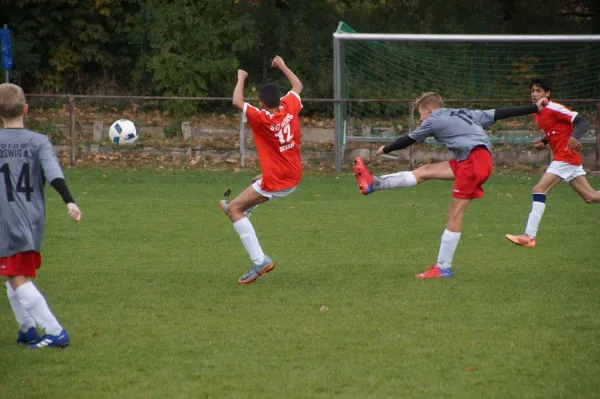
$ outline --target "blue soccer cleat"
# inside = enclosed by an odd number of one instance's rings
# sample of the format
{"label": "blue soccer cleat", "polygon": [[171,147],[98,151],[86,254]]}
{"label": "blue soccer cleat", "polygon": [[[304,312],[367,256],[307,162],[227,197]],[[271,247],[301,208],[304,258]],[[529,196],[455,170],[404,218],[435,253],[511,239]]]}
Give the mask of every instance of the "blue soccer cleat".
{"label": "blue soccer cleat", "polygon": [[56,336],[47,334],[42,337],[39,341],[33,344],[28,346],[29,349],[35,349],[48,347],[49,348],[64,348],[68,346],[70,342],[69,334],[63,329],[60,334]]}
{"label": "blue soccer cleat", "polygon": [[36,342],[40,340],[40,337],[38,332],[36,328],[34,327],[30,327],[26,332],[20,331],[19,332],[16,341],[17,344],[31,344]]}

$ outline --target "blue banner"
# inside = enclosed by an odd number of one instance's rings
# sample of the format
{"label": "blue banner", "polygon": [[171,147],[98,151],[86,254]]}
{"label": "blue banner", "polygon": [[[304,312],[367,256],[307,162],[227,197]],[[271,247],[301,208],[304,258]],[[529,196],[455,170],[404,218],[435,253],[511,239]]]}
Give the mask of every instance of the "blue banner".
{"label": "blue banner", "polygon": [[3,70],[12,70],[13,68],[12,49],[10,36],[10,32],[8,28],[2,28],[0,31],[1,55],[1,64]]}

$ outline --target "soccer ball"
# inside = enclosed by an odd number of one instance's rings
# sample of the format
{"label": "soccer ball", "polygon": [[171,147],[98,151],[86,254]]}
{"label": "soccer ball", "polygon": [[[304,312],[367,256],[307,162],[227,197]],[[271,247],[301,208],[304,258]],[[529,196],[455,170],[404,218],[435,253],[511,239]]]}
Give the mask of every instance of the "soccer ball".
{"label": "soccer ball", "polygon": [[129,145],[134,143],[138,139],[139,135],[137,128],[133,122],[125,119],[121,119],[116,121],[110,126],[109,131],[109,135],[111,140],[114,144],[121,145]]}

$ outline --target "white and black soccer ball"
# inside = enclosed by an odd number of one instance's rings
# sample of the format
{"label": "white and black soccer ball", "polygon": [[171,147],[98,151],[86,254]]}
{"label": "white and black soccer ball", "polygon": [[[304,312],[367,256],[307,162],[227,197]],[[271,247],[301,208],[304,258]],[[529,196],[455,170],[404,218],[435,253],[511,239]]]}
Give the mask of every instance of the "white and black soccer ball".
{"label": "white and black soccer ball", "polygon": [[109,131],[109,136],[113,144],[122,145],[129,145],[134,143],[139,137],[139,133],[136,126],[132,121],[125,119],[121,119],[116,121],[110,126]]}

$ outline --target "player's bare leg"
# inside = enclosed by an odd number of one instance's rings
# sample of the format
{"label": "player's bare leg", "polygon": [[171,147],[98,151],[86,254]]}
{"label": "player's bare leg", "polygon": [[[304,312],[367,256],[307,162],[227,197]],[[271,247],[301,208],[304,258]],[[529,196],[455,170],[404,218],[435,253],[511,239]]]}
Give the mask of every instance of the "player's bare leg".
{"label": "player's bare leg", "polygon": [[234,199],[225,206],[221,203],[221,209],[228,215],[246,250],[253,263],[247,272],[237,282],[241,284],[248,284],[253,282],[261,275],[269,272],[274,268],[274,264],[270,258],[264,254],[259,242],[252,224],[244,212],[256,206],[269,200],[269,198],[263,196],[250,186]]}
{"label": "player's bare leg", "polygon": [[579,194],[586,203],[600,203],[600,192],[593,189],[585,176],[578,176],[573,179],[569,182],[570,186]]}
{"label": "player's bare leg", "polygon": [[[45,299],[34,284],[32,280],[25,276],[11,276],[5,278],[10,302],[16,317],[20,324],[25,321],[30,324],[24,334],[20,333],[17,339],[17,343],[30,343],[29,348],[34,349],[45,347],[58,347],[63,348],[69,345],[70,339],[66,331],[64,330],[50,310]],[[32,342],[25,341],[37,334],[36,324],[46,331],[46,335],[40,338],[38,337]]]}
{"label": "player's bare leg", "polygon": [[546,172],[532,190],[533,196],[532,207],[529,215],[524,234],[520,235],[513,235],[507,234],[505,238],[517,245],[528,247],[534,247],[536,244],[536,237],[538,228],[545,209],[546,197],[549,191],[557,185],[561,180],[561,178],[555,174]]}
{"label": "player's bare leg", "polygon": [[441,243],[436,264],[428,268],[425,272],[415,275],[415,277],[420,279],[439,278],[445,278],[452,277],[451,267],[454,254],[461,235],[463,218],[467,208],[471,204],[471,199],[452,198],[448,211],[446,228],[441,237]]}
{"label": "player's bare leg", "polygon": [[426,164],[412,171],[399,172],[391,174],[379,176],[372,176],[364,164],[361,158],[357,157],[354,163],[354,173],[357,178],[360,192],[365,195],[372,193],[374,191],[397,188],[405,188],[414,186],[428,180],[454,180],[454,175],[448,161],[432,164]]}

